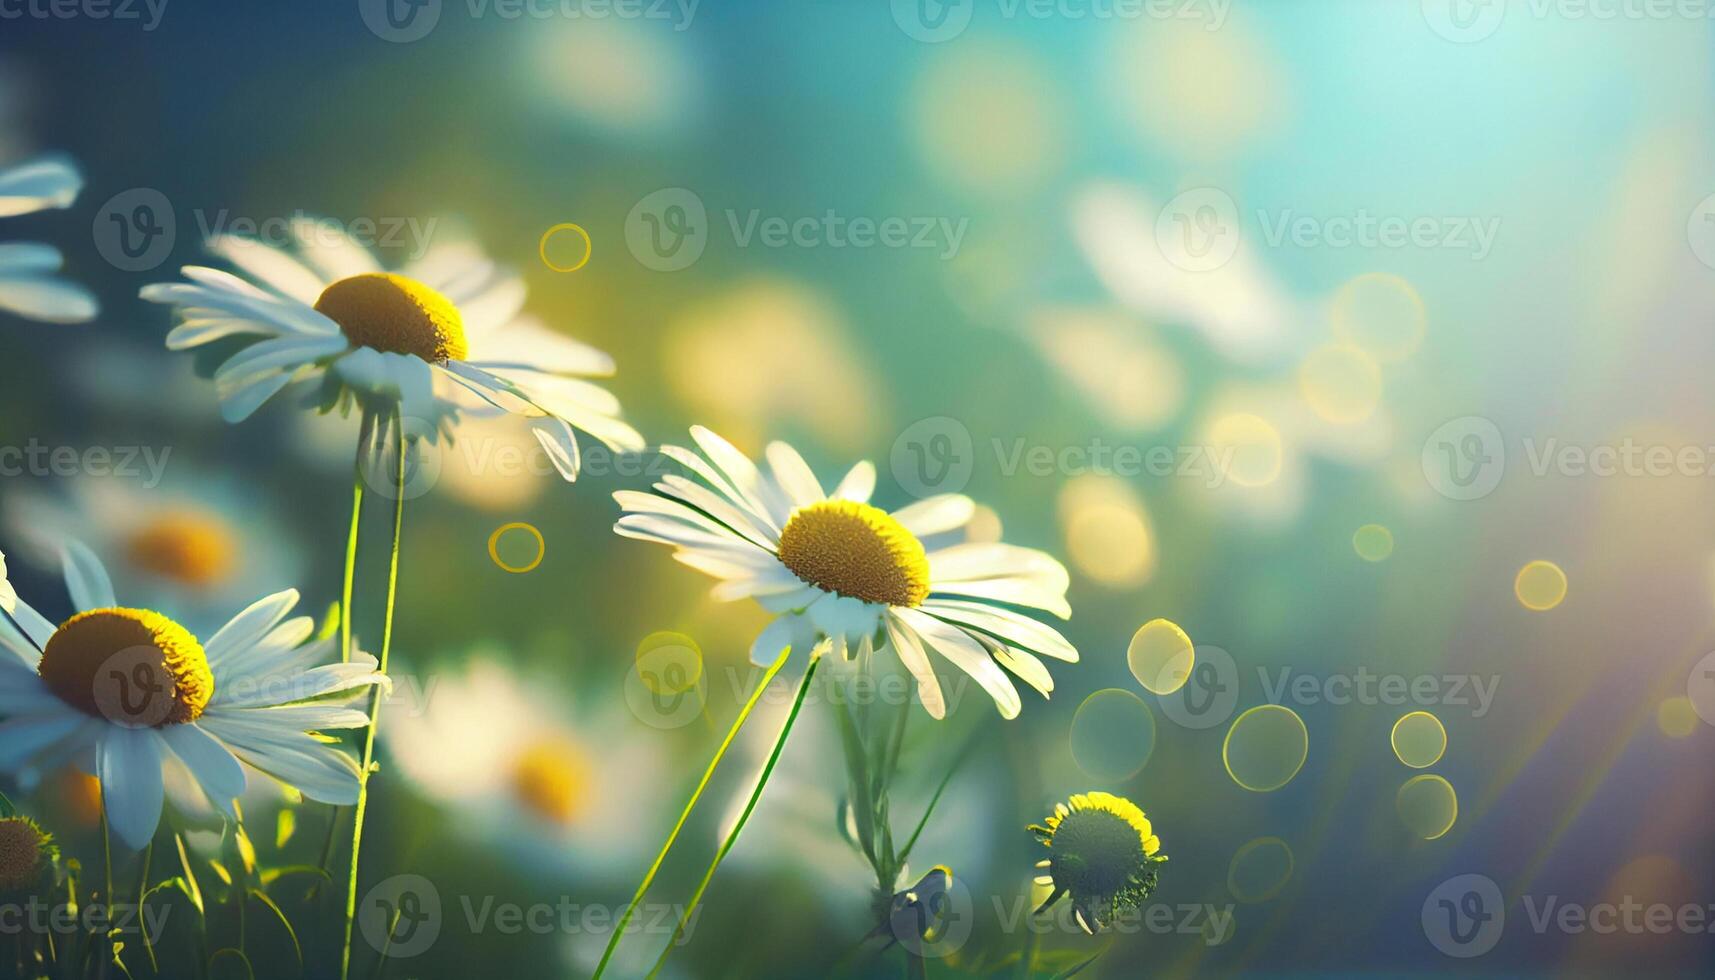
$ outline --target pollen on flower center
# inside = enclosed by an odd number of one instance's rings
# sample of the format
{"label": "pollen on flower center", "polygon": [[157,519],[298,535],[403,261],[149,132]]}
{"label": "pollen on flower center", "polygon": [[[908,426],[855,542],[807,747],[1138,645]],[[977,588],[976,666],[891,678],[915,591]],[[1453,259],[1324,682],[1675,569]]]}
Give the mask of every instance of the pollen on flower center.
{"label": "pollen on flower center", "polygon": [[32,821],[23,817],[0,818],[0,893],[23,889],[35,884],[43,878],[52,850],[51,839]]}
{"label": "pollen on flower center", "polygon": [[929,565],[922,543],[890,515],[868,504],[844,500],[826,500],[795,510],[782,531],[778,551],[781,562],[803,581],[828,591],[867,602],[909,607],[920,605],[929,594]]}
{"label": "pollen on flower center", "polygon": [[210,516],[190,511],[175,511],[162,514],[138,530],[130,539],[127,550],[130,560],[139,567],[190,586],[201,588],[216,584],[227,576],[234,567],[237,549],[232,530],[224,523]]}
{"label": "pollen on flower center", "polygon": [[132,727],[163,727],[197,720],[214,692],[214,679],[203,648],[194,636],[177,623],[154,611],[107,607],[80,613],[59,626],[44,648],[39,673],[51,691],[68,704],[92,716]]}
{"label": "pollen on flower center", "polygon": [[367,273],[340,279],[325,288],[313,308],[336,322],[351,343],[385,352],[408,354],[433,363],[465,359],[469,352],[459,309],[441,293],[413,279],[389,273]]}
{"label": "pollen on flower center", "polygon": [[549,823],[570,825],[585,809],[589,773],[586,761],[578,748],[561,741],[545,741],[527,748],[515,761],[512,776],[513,790],[518,800],[525,808]]}

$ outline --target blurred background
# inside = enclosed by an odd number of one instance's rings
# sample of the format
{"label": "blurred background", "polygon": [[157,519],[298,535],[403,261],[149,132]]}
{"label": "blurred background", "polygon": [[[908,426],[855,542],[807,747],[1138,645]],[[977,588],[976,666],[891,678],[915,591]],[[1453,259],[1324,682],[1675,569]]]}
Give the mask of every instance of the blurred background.
{"label": "blurred background", "polygon": [[[1099,958],[1087,977],[1312,974],[1707,975],[1715,961],[1710,748],[1715,745],[1715,429],[1707,373],[1715,358],[1715,142],[1710,5],[1386,0],[1102,2],[487,2],[258,4],[174,0],[128,17],[5,6],[0,17],[0,161],[64,152],[88,177],[75,206],[5,220],[0,237],[55,243],[103,307],[94,324],[61,327],[1,319],[0,447],[136,447],[164,464],[125,475],[15,466],[0,479],[0,538],[15,583],[52,619],[70,610],[34,539],[75,532],[187,613],[218,622],[264,591],[294,585],[319,607],[336,600],[356,425],[273,404],[240,426],[220,422],[211,385],[162,347],[169,316],[135,294],[203,257],[201,238],[311,214],[371,236],[386,263],[412,259],[441,235],[468,234],[527,279],[532,314],[614,355],[625,416],[656,444],[704,423],[755,455],[770,438],[791,440],[829,484],[860,458],[877,462],[881,506],[954,490],[979,500],[988,532],[1060,555],[1072,572],[1070,637],[1084,657],[1010,723],[976,690],[942,723],[911,717],[900,822],[912,821],[966,740],[974,744],[912,861],[953,866],[970,932],[929,964],[931,976],[1007,973],[1025,948]],[[647,485],[634,463],[592,452],[576,485],[560,484],[523,430],[494,423],[434,458],[434,490],[407,506],[395,697],[388,707],[363,882],[409,871],[434,883],[446,920],[431,951],[390,966],[393,976],[587,975],[607,937],[586,924],[511,935],[466,913],[497,903],[622,907],[745,694],[759,608],[711,601],[705,578],[613,533],[613,490]],[[826,705],[814,705],[670,972],[683,977],[902,975],[897,955],[861,953],[873,880],[838,833],[839,745]],[[1147,810],[1168,854],[1154,920],[1097,938],[1025,916],[1039,846],[1025,830],[1071,792],[1120,792]],[[770,696],[652,897],[684,902],[788,706]],[[1127,666],[1133,632],[1157,617],[1182,625],[1200,651],[1185,689],[1154,695]],[[638,671],[661,631],[701,652],[688,712]],[[1666,906],[1669,927],[1574,928],[1558,914]],[[166,219],[139,256],[117,237],[139,200]],[[359,632],[373,637],[384,563],[362,565]],[[1301,718],[1308,750],[1295,770],[1294,726],[1243,712],[1272,701]],[[280,860],[319,844],[323,814],[308,811]],[[76,845],[76,804],[60,801],[61,836]],[[663,934],[625,943],[650,960]]]}

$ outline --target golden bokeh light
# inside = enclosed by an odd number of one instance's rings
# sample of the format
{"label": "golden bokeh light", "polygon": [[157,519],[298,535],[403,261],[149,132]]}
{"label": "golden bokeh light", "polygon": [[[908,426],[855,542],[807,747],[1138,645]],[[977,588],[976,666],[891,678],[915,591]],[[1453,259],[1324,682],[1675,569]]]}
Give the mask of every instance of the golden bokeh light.
{"label": "golden bokeh light", "polygon": [[1391,274],[1371,273],[1354,278],[1343,285],[1334,297],[1331,314],[1334,335],[1340,342],[1360,349],[1382,363],[1393,363],[1404,360],[1419,349],[1426,333],[1427,315],[1423,301],[1413,286],[1402,278]]}
{"label": "golden bokeh light", "polygon": [[1546,560],[1534,560],[1523,566],[1515,577],[1514,590],[1518,601],[1527,609],[1534,611],[1547,611],[1559,606],[1566,596],[1568,585],[1566,574],[1558,565]]}
{"label": "golden bokeh light", "polygon": [[1244,904],[1256,904],[1268,901],[1280,893],[1291,878],[1295,865],[1295,857],[1289,845],[1279,837],[1266,837],[1252,840],[1241,846],[1234,854],[1229,864],[1228,889],[1234,898]]}
{"label": "golden bokeh light", "polygon": [[1390,739],[1396,757],[1404,764],[1412,768],[1423,769],[1432,766],[1442,758],[1447,747],[1448,737],[1445,728],[1439,719],[1427,711],[1413,711],[1397,720],[1391,732]]}
{"label": "golden bokeh light", "polygon": [[1026,46],[981,41],[949,46],[936,52],[930,66],[918,77],[909,101],[917,144],[931,168],[949,185],[987,196],[1012,197],[1031,190],[1054,171],[1061,160],[1063,117],[1052,72]]}
{"label": "golden bokeh light", "polygon": [[1365,421],[1374,413],[1380,403],[1382,387],[1380,371],[1374,360],[1357,346],[1334,345],[1320,348],[1310,353],[1301,364],[1298,373],[1300,391],[1307,404],[1322,419],[1340,425],[1352,425]]}
{"label": "golden bokeh light", "polygon": [[1107,782],[1117,782],[1131,778],[1144,768],[1153,752],[1156,734],[1155,720],[1151,711],[1139,696],[1123,689],[1112,688],[1093,692],[1077,709],[1071,725],[1070,746],[1074,761],[1090,777]]}
{"label": "golden bokeh light", "polygon": [[1194,645],[1183,629],[1171,621],[1157,618],[1145,624],[1136,631],[1128,646],[1127,659],[1132,674],[1145,689],[1156,695],[1172,694],[1184,686],[1190,675],[1194,662]]}
{"label": "golden bokeh light", "polygon": [[1255,792],[1272,792],[1289,784],[1302,768],[1308,756],[1308,731],[1303,721],[1293,710],[1282,705],[1266,704],[1248,709],[1233,722],[1224,741],[1222,755],[1228,774],[1242,788]]}
{"label": "golden bokeh light", "polygon": [[1130,588],[1145,584],[1155,575],[1157,561],[1154,531],[1140,496],[1123,480],[1107,475],[1082,474],[1063,484],[1056,505],[1071,564],[1080,575],[1109,588]]}
{"label": "golden bokeh light", "polygon": [[1396,808],[1403,824],[1414,836],[1426,840],[1439,839],[1450,831],[1456,822],[1458,814],[1457,794],[1451,784],[1441,776],[1432,774],[1421,774],[1406,781],[1396,794]]}
{"label": "golden bokeh light", "polygon": [[1690,737],[1698,730],[1701,720],[1692,701],[1687,696],[1674,696],[1663,700],[1657,709],[1657,723],[1663,734],[1670,738],[1679,739]]}
{"label": "golden bokeh light", "polygon": [[1223,464],[1222,474],[1230,481],[1244,487],[1261,487],[1273,483],[1280,475],[1285,452],[1279,430],[1267,420],[1255,414],[1236,412],[1220,416],[1208,428],[1205,443]]}
{"label": "golden bokeh light", "polygon": [[1367,524],[1357,529],[1353,536],[1353,547],[1358,556],[1367,562],[1381,562],[1390,557],[1394,549],[1394,537],[1387,527],[1377,524]]}

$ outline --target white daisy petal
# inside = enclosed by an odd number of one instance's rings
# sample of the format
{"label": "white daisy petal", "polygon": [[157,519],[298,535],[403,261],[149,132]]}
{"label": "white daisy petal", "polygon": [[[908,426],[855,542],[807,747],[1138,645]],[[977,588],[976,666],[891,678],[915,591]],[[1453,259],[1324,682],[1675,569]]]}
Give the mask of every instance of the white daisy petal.
{"label": "white daisy petal", "polygon": [[920,607],[923,611],[966,627],[990,633],[1009,645],[1070,663],[1079,662],[1077,649],[1051,626],[1013,611],[981,603],[959,600],[931,598]]}
{"label": "white daisy petal", "polygon": [[160,737],[154,729],[136,729],[112,725],[103,734],[97,751],[96,774],[102,788],[102,799],[112,832],[132,850],[142,850],[152,839],[159,822],[164,796]]}
{"label": "white daisy petal", "polygon": [[53,713],[64,703],[50,691],[35,670],[16,659],[8,657],[0,657],[0,716],[15,716]]}
{"label": "white daisy petal", "polygon": [[925,498],[894,512],[892,516],[908,530],[920,538],[959,529],[969,523],[975,513],[975,503],[971,498],[957,494],[943,494]]}
{"label": "white daisy petal", "polygon": [[236,616],[202,645],[212,668],[228,657],[242,652],[260,641],[284,619],[296,605],[300,596],[296,590],[288,589],[258,600]]}
{"label": "white daisy petal", "polygon": [[233,716],[205,717],[198,722],[218,738],[245,763],[295,788],[308,798],[336,805],[350,805],[356,803],[359,787],[357,762],[344,752],[302,733],[281,728],[277,731],[258,730],[253,726],[238,723]]}
{"label": "white daisy petal", "polygon": [[81,727],[86,717],[61,703],[42,712],[14,717],[0,723],[0,772],[15,773],[30,763],[35,756],[71,734]]}
{"label": "white daisy petal", "polygon": [[1022,706],[1021,698],[1011,680],[992,659],[984,646],[963,630],[914,609],[895,608],[890,613],[924,639],[938,652],[976,680],[995,701],[1003,717],[1010,719],[1018,715]]}
{"label": "white daisy petal", "polygon": [[256,240],[232,235],[214,235],[205,244],[207,249],[281,294],[311,306],[315,304],[326,284],[317,274],[284,250]]}
{"label": "white daisy petal", "polygon": [[[11,616],[24,631],[28,640],[26,658],[32,668],[39,662],[41,650],[45,647],[57,628],[21,598],[17,598]],[[11,633],[10,622],[0,618],[0,634]]]}
{"label": "white daisy petal", "polygon": [[863,503],[867,503],[873,495],[876,481],[876,471],[873,463],[865,459],[853,466],[833,492],[832,497]]}
{"label": "white daisy petal", "polygon": [[809,506],[825,499],[826,495],[813,472],[794,448],[783,442],[775,441],[766,446],[766,456],[776,481],[787,495],[789,501],[794,508]]}
{"label": "white daisy petal", "polygon": [[233,811],[232,801],[244,793],[246,779],[242,766],[234,755],[216,739],[197,725],[192,723],[167,726],[159,731],[169,749],[186,765],[195,781],[210,801],[231,815]]}
{"label": "white daisy petal", "polygon": [[94,319],[99,311],[95,296],[85,287],[62,279],[33,275],[14,275],[0,274],[0,309],[31,320],[53,323],[83,323]]}
{"label": "white daisy petal", "polygon": [[326,284],[356,275],[381,272],[381,267],[369,250],[354,240],[338,222],[301,216],[293,219],[289,227],[301,258]]}
{"label": "white daisy petal", "polygon": [[938,678],[915,633],[905,622],[894,615],[897,610],[891,610],[883,618],[890,644],[908,670],[917,681],[919,697],[926,711],[934,718],[938,720],[945,718],[946,708]]}
{"label": "white daisy petal", "polygon": [[580,465],[580,454],[572,427],[560,418],[544,418],[531,421],[531,432],[545,451],[562,478],[568,482],[576,481]]}
{"label": "white daisy petal", "polygon": [[788,510],[784,494],[778,491],[747,456],[713,431],[701,426],[693,426],[690,433],[704,454],[727,478],[737,493],[757,514],[770,516],[776,529],[784,522],[784,512]]}
{"label": "white daisy petal", "polygon": [[0,170],[0,217],[11,217],[51,208],[69,207],[83,188],[83,177],[76,166],[63,157],[45,157]]}
{"label": "white daisy petal", "polygon": [[62,548],[62,566],[72,602],[79,611],[116,607],[118,603],[109,574],[95,553],[80,541],[66,541]]}

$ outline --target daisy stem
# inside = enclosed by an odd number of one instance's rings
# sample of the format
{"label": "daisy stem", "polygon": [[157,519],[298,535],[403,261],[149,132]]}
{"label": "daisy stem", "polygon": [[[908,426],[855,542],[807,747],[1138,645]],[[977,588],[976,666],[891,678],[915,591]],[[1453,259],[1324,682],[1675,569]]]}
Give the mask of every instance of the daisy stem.
{"label": "daisy stem", "polygon": [[689,922],[719,866],[733,846],[759,801],[763,791],[781,755],[799,714],[820,660],[820,654],[813,654],[797,692],[795,699],[768,758],[735,825],[726,837],[681,915],[673,933],[648,976],[652,980],[659,974],[672,950],[680,943]]}
{"label": "daisy stem", "polygon": [[[113,906],[113,888],[111,832],[104,798],[101,813],[102,849],[104,875],[101,902],[111,914]],[[109,940],[102,950],[98,973],[98,977],[105,978],[108,974],[108,965],[111,958],[111,945]]]}
{"label": "daisy stem", "polygon": [[[364,466],[365,456],[374,433],[374,414],[366,410],[363,415],[354,459],[352,504],[344,563],[339,627],[342,662],[350,664],[353,654],[352,629],[352,604],[358,548],[360,520],[364,490]],[[325,873],[330,870],[339,824],[340,811],[336,806],[332,811],[319,866]],[[318,894],[321,886],[319,880],[313,887]]]}
{"label": "daisy stem", "polygon": [[[360,852],[368,798],[368,783],[373,770],[376,738],[379,725],[382,694],[378,687],[369,694],[369,716],[359,774],[359,793],[354,812],[354,825],[344,919],[344,935],[341,980],[349,979],[354,922],[356,910]],[[394,488],[395,505],[391,537],[388,580],[381,641],[377,670],[384,677],[388,667],[397,594],[398,571],[405,492],[406,447],[402,419],[394,416],[396,465]]]}
{"label": "daisy stem", "polygon": [[340,616],[340,639],[343,662],[350,663],[353,654],[351,609],[358,547],[360,518],[364,487],[363,461],[366,449],[373,435],[374,415],[366,411],[363,417],[354,466],[354,479],[352,504],[343,574],[343,583]]}
{"label": "daisy stem", "polygon": [[739,713],[716,752],[653,863],[646,873],[629,905],[613,930],[602,957],[591,980],[599,980],[605,971],[630,920],[649,889],[701,796],[711,781],[717,768],[770,683],[785,665],[792,651],[789,647],[784,649],[769,668]]}

